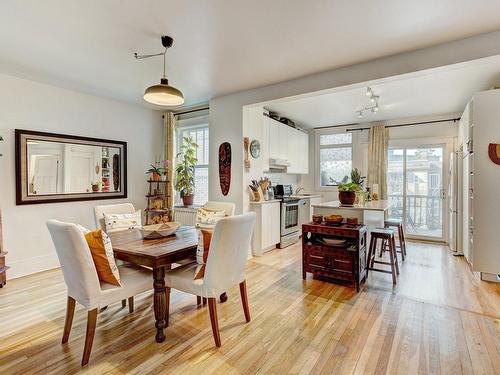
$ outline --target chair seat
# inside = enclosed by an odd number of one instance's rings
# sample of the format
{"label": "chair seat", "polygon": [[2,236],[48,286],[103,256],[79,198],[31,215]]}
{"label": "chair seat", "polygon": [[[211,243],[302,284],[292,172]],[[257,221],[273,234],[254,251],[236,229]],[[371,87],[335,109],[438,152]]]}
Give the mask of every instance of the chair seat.
{"label": "chair seat", "polygon": [[188,293],[207,298],[216,298],[225,291],[225,288],[220,289],[214,288],[209,288],[204,284],[203,279],[194,279],[195,271],[198,264],[195,262],[180,266],[166,272],[165,281],[166,286]]}
{"label": "chair seat", "polygon": [[127,298],[152,289],[153,278],[152,277],[152,271],[146,268],[127,264],[119,267],[120,278],[122,286],[120,287],[104,282],[100,282],[101,294],[99,302],[99,307],[105,306],[122,300]]}

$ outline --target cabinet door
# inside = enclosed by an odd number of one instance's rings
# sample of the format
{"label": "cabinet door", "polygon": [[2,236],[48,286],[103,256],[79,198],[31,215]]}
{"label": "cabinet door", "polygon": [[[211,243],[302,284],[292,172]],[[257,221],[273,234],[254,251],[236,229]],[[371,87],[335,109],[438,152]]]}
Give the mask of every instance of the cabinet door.
{"label": "cabinet door", "polygon": [[263,115],[262,130],[262,134],[260,143],[261,149],[261,153],[260,157],[262,161],[262,170],[264,171],[268,171],[269,169],[270,147],[269,140],[270,142],[270,129],[269,125],[266,121],[267,117]]}
{"label": "cabinet door", "polygon": [[300,173],[300,160],[299,156],[302,154],[298,151],[299,145],[298,131],[290,127],[285,125],[286,129],[287,137],[287,145],[286,158],[290,164],[288,168],[287,167],[287,172],[293,174]]}
{"label": "cabinet door", "polygon": [[264,126],[268,128],[269,150],[269,158],[278,159],[280,151],[279,134],[279,130],[278,128],[279,124],[277,121],[273,120],[266,116],[264,122]]}
{"label": "cabinet door", "polygon": [[298,135],[298,152],[297,152],[299,164],[298,171],[297,173],[304,174],[309,174],[309,135],[301,131],[297,131]]}
{"label": "cabinet door", "polygon": [[264,250],[275,245],[280,242],[280,202],[274,202],[272,203],[266,203],[262,205],[262,246]]}
{"label": "cabinet door", "polygon": [[288,160],[288,144],[287,146],[289,133],[288,130],[288,126],[281,123],[278,123],[278,150],[279,158],[281,159]]}

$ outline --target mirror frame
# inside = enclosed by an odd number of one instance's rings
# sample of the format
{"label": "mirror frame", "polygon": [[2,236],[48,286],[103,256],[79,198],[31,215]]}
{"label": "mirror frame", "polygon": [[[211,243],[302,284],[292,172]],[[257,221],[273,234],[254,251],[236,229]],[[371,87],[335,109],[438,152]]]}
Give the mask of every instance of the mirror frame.
{"label": "mirror frame", "polygon": [[[16,184],[16,205],[36,204],[79,201],[127,198],[127,142],[86,137],[35,131],[20,129],[15,129],[15,162]],[[25,177],[27,172],[27,139],[33,140],[51,141],[76,144],[113,147],[119,148],[122,156],[121,169],[121,183],[122,189],[118,192],[80,193],[55,194],[35,196],[28,195],[28,182]]]}

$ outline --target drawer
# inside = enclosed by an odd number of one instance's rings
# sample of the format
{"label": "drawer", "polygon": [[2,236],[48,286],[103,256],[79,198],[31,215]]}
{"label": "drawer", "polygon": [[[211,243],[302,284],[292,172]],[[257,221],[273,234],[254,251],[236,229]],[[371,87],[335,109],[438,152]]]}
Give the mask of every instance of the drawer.
{"label": "drawer", "polygon": [[351,273],[353,270],[353,263],[352,259],[348,259],[335,257],[332,260],[330,268],[334,271],[341,271],[339,272],[345,271]]}

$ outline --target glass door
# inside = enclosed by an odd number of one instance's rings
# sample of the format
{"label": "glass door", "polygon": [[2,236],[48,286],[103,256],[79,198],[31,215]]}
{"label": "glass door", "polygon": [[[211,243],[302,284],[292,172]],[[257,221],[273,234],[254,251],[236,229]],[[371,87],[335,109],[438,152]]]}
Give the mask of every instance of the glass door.
{"label": "glass door", "polygon": [[445,158],[446,144],[440,145],[426,145],[395,147],[389,148],[388,163],[388,197],[392,204],[389,214],[390,219],[398,219],[402,221],[405,227],[406,235],[409,237],[441,241],[445,241],[446,222],[445,212],[446,207],[445,174],[446,169],[445,163],[447,159]]}

